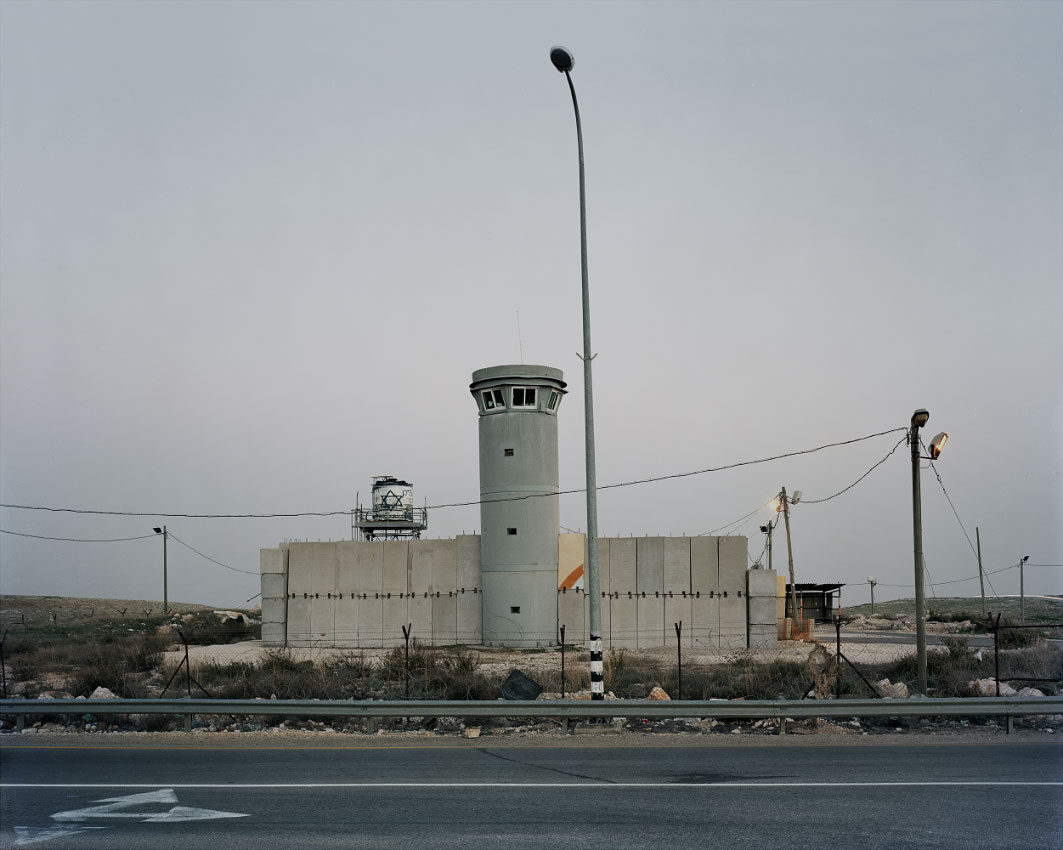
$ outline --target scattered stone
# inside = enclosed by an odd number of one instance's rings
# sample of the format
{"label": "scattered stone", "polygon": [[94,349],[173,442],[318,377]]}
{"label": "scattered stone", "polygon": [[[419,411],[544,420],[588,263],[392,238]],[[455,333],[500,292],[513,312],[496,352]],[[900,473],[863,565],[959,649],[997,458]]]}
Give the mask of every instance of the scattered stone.
{"label": "scattered stone", "polygon": [[[996,696],[997,692],[997,683],[994,678],[990,677],[969,682],[966,685],[978,696]],[[999,690],[1000,696],[1014,696],[1018,693],[1015,689],[1005,682],[999,683]]]}
{"label": "scattered stone", "polygon": [[671,699],[667,692],[661,687],[657,686],[652,689],[649,694],[648,699],[659,701],[670,701]]}
{"label": "scattered stone", "polygon": [[1035,697],[1040,698],[1046,696],[1043,692],[1036,688],[1030,687],[1025,687],[1018,691],[1017,696],[1024,697]]}
{"label": "scattered stone", "polygon": [[907,699],[910,695],[908,687],[904,682],[893,683],[886,677],[875,684],[882,698],[899,699]]}
{"label": "scattered stone", "polygon": [[250,625],[251,621],[245,614],[234,611],[217,610],[212,612],[219,617],[222,624],[232,621]]}
{"label": "scattered stone", "polygon": [[118,699],[118,696],[109,689],[102,686],[98,686],[89,697],[89,699]]}

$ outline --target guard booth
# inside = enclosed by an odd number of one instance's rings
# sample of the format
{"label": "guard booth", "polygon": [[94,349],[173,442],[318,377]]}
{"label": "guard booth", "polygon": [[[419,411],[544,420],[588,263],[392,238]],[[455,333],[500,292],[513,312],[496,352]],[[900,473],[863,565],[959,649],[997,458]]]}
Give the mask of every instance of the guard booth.
{"label": "guard booth", "polygon": [[[840,583],[823,584],[819,583],[797,583],[795,587],[799,612],[799,619],[820,622],[831,622],[834,614],[840,608],[840,589],[845,585]],[[787,583],[785,601],[785,617],[793,617],[791,586]]]}

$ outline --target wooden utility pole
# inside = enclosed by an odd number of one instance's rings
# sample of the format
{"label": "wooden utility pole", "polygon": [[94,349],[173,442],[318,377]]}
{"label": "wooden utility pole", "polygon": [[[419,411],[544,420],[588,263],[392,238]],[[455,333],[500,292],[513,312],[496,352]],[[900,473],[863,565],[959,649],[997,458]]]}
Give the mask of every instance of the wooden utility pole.
{"label": "wooden utility pole", "polygon": [[980,590],[981,597],[982,617],[984,621],[986,617],[986,607],[984,587],[984,577],[981,554],[979,528],[976,526],[976,534],[977,554],[979,570]]}
{"label": "wooden utility pole", "polygon": [[782,487],[780,495],[781,505],[783,510],[787,544],[789,574],[791,589],[792,620],[791,633],[791,639],[799,631],[798,625],[801,621],[798,608],[794,567],[790,530],[789,511],[789,502],[785,487]]}

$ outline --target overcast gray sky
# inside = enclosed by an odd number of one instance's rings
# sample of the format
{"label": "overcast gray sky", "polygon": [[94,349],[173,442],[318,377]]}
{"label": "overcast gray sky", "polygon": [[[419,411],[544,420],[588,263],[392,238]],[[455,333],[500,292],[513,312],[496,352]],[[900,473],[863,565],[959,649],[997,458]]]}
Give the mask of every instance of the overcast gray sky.
{"label": "overcast gray sky", "polygon": [[[951,434],[937,470],[972,541],[979,526],[986,570],[1063,560],[1063,3],[720,3],[0,2],[0,502],[105,511],[214,514],[348,511],[378,473],[411,479],[418,504],[476,500],[478,493],[476,409],[467,389],[474,368],[521,361],[562,367],[571,386],[560,416],[562,489],[584,483],[578,193],[575,131],[568,89],[547,58],[554,43],[571,48],[585,132],[599,485],[702,469],[905,427],[915,407],[931,410],[925,436]],[[601,492],[600,534],[699,534],[755,511],[784,485],[817,500],[850,485],[902,439],[902,432],[801,458]],[[350,517],[228,520],[81,515],[3,508],[0,528],[25,534],[89,539],[141,536],[159,524],[233,573],[170,541],[169,599],[232,605],[258,593],[258,550],[284,539],[349,538]],[[798,581],[880,582],[875,598],[912,596],[911,470],[905,445],[857,486],[832,501],[793,508],[793,544]],[[3,593],[160,598],[161,542],[73,543],[0,535]],[[931,469],[922,473],[928,594],[977,595],[977,560]],[[431,537],[479,529],[478,507],[431,510]],[[1063,593],[1061,568],[1027,567],[1027,593]],[[583,495],[561,498],[562,525],[586,528]],[[767,507],[738,528],[758,556]],[[990,577],[997,593],[1018,593],[1017,569]],[[867,601],[867,584],[845,590],[845,602]]]}

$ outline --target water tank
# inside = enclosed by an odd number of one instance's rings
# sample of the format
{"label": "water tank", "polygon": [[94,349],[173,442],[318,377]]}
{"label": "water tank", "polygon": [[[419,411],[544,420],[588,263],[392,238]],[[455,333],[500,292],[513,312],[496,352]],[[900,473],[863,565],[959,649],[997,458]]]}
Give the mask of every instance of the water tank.
{"label": "water tank", "polygon": [[373,519],[377,522],[391,520],[404,520],[408,521],[412,519],[413,503],[412,485],[408,482],[391,476],[376,476],[374,480],[372,491],[372,503]]}

